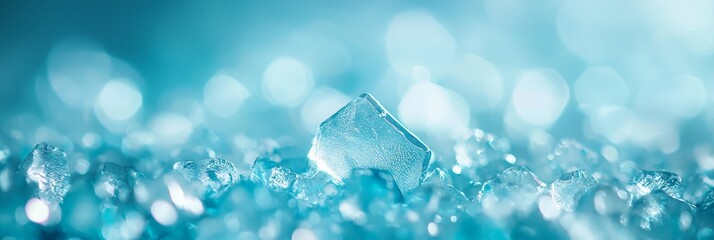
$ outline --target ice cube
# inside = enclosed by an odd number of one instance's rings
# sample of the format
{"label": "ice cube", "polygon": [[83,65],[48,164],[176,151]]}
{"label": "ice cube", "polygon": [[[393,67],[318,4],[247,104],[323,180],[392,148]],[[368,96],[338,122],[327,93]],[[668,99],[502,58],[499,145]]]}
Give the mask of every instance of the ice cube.
{"label": "ice cube", "polygon": [[65,195],[69,190],[70,186],[70,171],[67,162],[67,156],[65,152],[58,148],[42,142],[36,145],[30,154],[24,160],[21,167],[21,171],[25,176],[26,180],[30,183],[36,184],[38,190],[37,194],[40,199],[54,203],[58,203],[62,202]]}
{"label": "ice cube", "polygon": [[239,175],[233,163],[221,158],[208,158],[206,159],[198,160],[196,161],[192,160],[176,162],[173,166],[173,169],[190,181],[200,181],[206,188],[206,195],[220,194],[221,193],[239,179]]}
{"label": "ice cube", "polygon": [[313,140],[308,156],[320,170],[325,171],[339,182],[349,177],[354,169],[371,169],[387,171],[393,175],[397,185],[403,193],[412,190],[418,186],[424,178],[431,155],[430,149],[415,136],[401,125],[380,103],[369,94],[365,93],[350,102],[321,124]]}
{"label": "ice cube", "polygon": [[108,163],[103,163],[98,167],[96,175],[94,185],[95,194],[101,198],[107,198],[118,199],[123,201],[127,200],[132,188],[130,171],[133,171],[126,167],[118,165],[114,163],[106,162]]}
{"label": "ice cube", "polygon": [[263,183],[267,187],[274,190],[292,190],[293,185],[296,181],[297,175],[290,170],[286,168],[280,166],[276,163],[264,156],[262,156],[255,160],[252,168],[253,176]]}
{"label": "ice cube", "polygon": [[696,207],[688,202],[672,196],[664,191],[658,189],[634,202],[626,218],[626,223],[630,228],[646,237],[660,239],[671,239],[682,238],[686,232],[692,229],[691,222],[696,212]]}
{"label": "ice cube", "polygon": [[312,174],[304,174],[298,175],[293,186],[293,193],[296,198],[307,202],[314,205],[317,204],[322,205],[329,198],[337,194],[338,189],[332,182],[332,177],[323,172],[316,172]]}
{"label": "ice cube", "polygon": [[498,174],[493,178],[484,183],[478,198],[482,204],[485,212],[492,217],[498,218],[507,216],[514,210],[520,210],[526,212],[530,210],[533,204],[538,198],[545,188],[545,184],[538,179],[528,168],[521,166],[517,166],[509,168]]}
{"label": "ice cube", "polygon": [[506,158],[509,154],[510,148],[510,143],[507,139],[498,137],[490,133],[486,133],[480,129],[474,129],[466,138],[459,141],[454,145],[454,150],[457,162],[462,167],[477,167],[484,166],[494,161],[500,160],[507,161]]}
{"label": "ice cube", "polygon": [[565,173],[566,173],[578,170],[584,170],[590,172],[595,172],[597,168],[601,163],[601,159],[597,153],[576,141],[571,139],[563,139],[556,147],[553,153],[548,156],[548,159],[552,161],[560,169]]}
{"label": "ice cube", "polygon": [[680,177],[674,173],[666,171],[653,171],[643,170],[631,180],[628,189],[633,195],[635,199],[639,198],[657,190],[661,190],[673,197],[681,199],[683,195],[684,186]]}
{"label": "ice cube", "polygon": [[550,194],[560,207],[568,211],[573,211],[576,205],[582,196],[596,187],[599,182],[594,178],[587,175],[584,171],[578,170],[563,175],[550,185]]}

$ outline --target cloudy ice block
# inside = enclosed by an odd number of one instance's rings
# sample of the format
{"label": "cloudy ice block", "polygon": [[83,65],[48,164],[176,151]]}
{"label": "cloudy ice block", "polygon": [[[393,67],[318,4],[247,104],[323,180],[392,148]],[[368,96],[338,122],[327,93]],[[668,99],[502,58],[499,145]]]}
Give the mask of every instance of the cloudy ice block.
{"label": "cloudy ice block", "polygon": [[369,94],[365,93],[350,102],[321,124],[313,140],[308,156],[320,170],[324,171],[333,177],[339,182],[349,177],[354,169],[373,169],[387,171],[392,174],[397,185],[403,193],[412,190],[417,187],[424,178],[427,166],[431,156],[431,150],[415,136],[405,128],[375,99]]}
{"label": "cloudy ice block", "polygon": [[43,200],[54,203],[60,203],[69,190],[70,186],[70,171],[67,162],[67,156],[65,152],[58,148],[42,142],[36,145],[30,154],[24,160],[21,167],[21,172],[25,175],[27,182],[36,184],[38,197]]}

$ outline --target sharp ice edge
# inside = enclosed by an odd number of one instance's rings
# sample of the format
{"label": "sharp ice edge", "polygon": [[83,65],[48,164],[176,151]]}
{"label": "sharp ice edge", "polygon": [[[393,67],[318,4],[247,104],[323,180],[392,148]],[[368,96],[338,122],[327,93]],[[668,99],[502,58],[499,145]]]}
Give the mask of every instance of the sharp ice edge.
{"label": "sharp ice edge", "polygon": [[680,199],[683,197],[684,186],[680,177],[676,173],[665,171],[655,171],[643,170],[630,181],[630,185],[628,186],[628,190],[633,193],[635,199],[639,198],[657,190],[661,190],[672,197]]}
{"label": "sharp ice edge", "polygon": [[375,99],[369,94],[365,93],[350,102],[321,124],[314,138],[308,157],[321,170],[329,174],[338,182],[350,177],[352,172],[356,169],[371,169],[387,171],[393,174],[397,185],[403,193],[408,192],[416,188],[424,178],[431,155],[429,148],[403,126]]}

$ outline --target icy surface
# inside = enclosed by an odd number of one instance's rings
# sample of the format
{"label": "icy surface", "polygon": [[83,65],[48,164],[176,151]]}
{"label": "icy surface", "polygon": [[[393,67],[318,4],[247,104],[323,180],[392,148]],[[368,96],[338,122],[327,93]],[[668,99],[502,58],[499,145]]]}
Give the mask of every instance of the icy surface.
{"label": "icy surface", "polygon": [[196,160],[191,160],[178,162],[173,165],[173,169],[178,172],[190,181],[200,181],[206,188],[206,194],[217,194],[221,193],[229,187],[233,183],[238,180],[239,176],[235,167],[232,163],[221,158],[206,158],[208,159]]}
{"label": "icy surface", "polygon": [[312,147],[309,152],[309,158],[317,165],[319,169],[328,173],[338,181],[342,181],[350,176],[354,169],[375,169],[387,171],[393,174],[396,183],[401,191],[407,192],[417,187],[425,176],[425,172],[431,156],[431,150],[415,136],[401,125],[380,103],[369,94],[362,94],[361,96],[353,100],[321,124],[313,140]]}
{"label": "icy surface", "polygon": [[596,187],[598,183],[596,179],[579,170],[568,173],[559,178],[550,185],[550,193],[554,200],[558,203],[560,207],[568,211],[573,211],[576,205],[582,196]]}
{"label": "icy surface", "polygon": [[635,198],[638,198],[657,190],[661,190],[667,194],[675,198],[682,198],[684,189],[684,186],[680,177],[674,173],[666,171],[654,171],[644,170],[632,179],[628,187],[631,192],[633,192]]}
{"label": "icy surface", "polygon": [[67,162],[67,156],[65,152],[58,148],[42,142],[34,147],[32,151],[24,160],[21,167],[21,171],[25,176],[26,180],[30,183],[36,185],[37,189],[37,194],[40,199],[50,202],[62,202],[64,197],[70,189],[70,171]]}

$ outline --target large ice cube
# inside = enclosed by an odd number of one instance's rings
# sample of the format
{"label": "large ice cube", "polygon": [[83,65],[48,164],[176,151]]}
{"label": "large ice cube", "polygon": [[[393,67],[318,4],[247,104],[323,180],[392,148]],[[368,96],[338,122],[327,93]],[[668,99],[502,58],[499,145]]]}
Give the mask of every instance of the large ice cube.
{"label": "large ice cube", "polygon": [[402,192],[407,192],[417,187],[424,178],[427,166],[431,157],[431,150],[415,136],[401,125],[380,103],[369,94],[365,93],[353,100],[321,124],[315,137],[308,156],[321,170],[327,172],[339,182],[350,176],[354,169],[373,169],[391,172],[397,185]]}
{"label": "large ice cube", "polygon": [[60,149],[42,142],[36,146],[28,156],[24,160],[21,167],[21,171],[25,176],[27,181],[37,185],[37,194],[40,199],[50,202],[57,203],[62,202],[65,195],[69,190],[70,186],[70,171],[68,166],[66,153]]}

